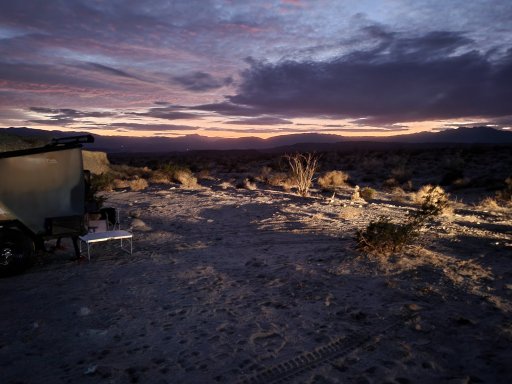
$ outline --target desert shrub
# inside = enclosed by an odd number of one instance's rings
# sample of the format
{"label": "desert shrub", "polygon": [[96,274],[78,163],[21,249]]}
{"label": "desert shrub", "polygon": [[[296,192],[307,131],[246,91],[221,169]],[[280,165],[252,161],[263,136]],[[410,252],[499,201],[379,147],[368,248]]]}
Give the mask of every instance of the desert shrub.
{"label": "desert shrub", "polygon": [[430,212],[432,215],[436,215],[444,213],[449,211],[449,198],[448,194],[444,190],[444,189],[438,186],[434,186],[427,184],[420,188],[414,195],[413,199],[415,203],[420,205],[422,210]]}
{"label": "desert shrub", "polygon": [[178,165],[172,163],[168,163],[161,167],[159,173],[167,176],[171,180],[175,181],[179,183],[186,188],[193,188],[197,187],[197,179],[189,168]]}
{"label": "desert shrub", "polygon": [[189,169],[183,169],[175,172],[173,176],[173,179],[180,183],[183,187],[188,188],[193,188],[197,187],[197,180]]}
{"label": "desert shrub", "polygon": [[252,190],[256,190],[257,188],[256,184],[253,182],[248,178],[244,178],[244,179],[239,181],[236,185],[236,188],[243,189]]}
{"label": "desert shrub", "polygon": [[342,208],[339,214],[339,217],[346,220],[352,220],[359,217],[361,214],[361,208],[357,208],[353,206],[347,206]]}
{"label": "desert shrub", "polygon": [[502,201],[508,203],[512,202],[512,177],[510,177],[505,180],[505,188],[500,191],[497,192],[497,198]]}
{"label": "desert shrub", "polygon": [[196,175],[197,179],[202,180],[213,180],[216,179],[212,176],[211,175],[209,170],[207,169],[203,169],[196,173]]}
{"label": "desert shrub", "polygon": [[391,172],[390,177],[400,184],[407,182],[411,178],[412,174],[410,170],[408,169],[403,165],[399,165],[391,170]]}
{"label": "desert shrub", "polygon": [[359,248],[366,252],[382,256],[388,256],[394,253],[399,252],[417,235],[417,228],[414,224],[410,222],[403,224],[395,223],[391,222],[389,218],[380,218],[376,221],[371,221],[364,231],[357,232],[357,240]]}
{"label": "desert shrub", "polygon": [[376,221],[371,221],[364,230],[359,230],[356,235],[356,239],[359,249],[368,253],[383,257],[388,256],[396,252],[400,252],[404,247],[412,242],[419,234],[420,229],[425,225],[427,221],[441,213],[448,202],[446,194],[438,187],[431,187],[423,197],[422,203],[419,210],[411,213],[406,220],[400,223],[394,223],[388,218],[381,218]]}
{"label": "desert shrub", "polygon": [[222,182],[218,185],[218,186],[224,190],[228,189],[229,188],[234,188],[234,185],[229,181],[224,181]]}
{"label": "desert shrub", "polygon": [[288,191],[292,189],[295,185],[295,184],[291,178],[286,173],[282,172],[275,172],[270,175],[267,181],[268,184],[275,187],[281,187],[285,190]]}
{"label": "desert shrub", "polygon": [[313,178],[318,165],[318,157],[312,153],[302,154],[299,153],[286,156],[291,170],[291,177],[297,186],[298,195],[305,197],[309,195],[309,190],[312,184]]}
{"label": "desert shrub", "polygon": [[491,197],[487,197],[480,201],[477,207],[483,210],[494,211],[498,211],[502,209],[502,208],[494,198]]}
{"label": "desert shrub", "polygon": [[155,171],[149,179],[149,182],[153,184],[168,184],[171,182],[168,175],[160,171]]}
{"label": "desert shrub", "polygon": [[103,173],[98,175],[94,174],[91,174],[91,190],[92,194],[94,194],[101,191],[111,191],[113,187],[114,177],[111,173]]}
{"label": "desert shrub", "polygon": [[140,191],[145,189],[148,187],[148,183],[145,179],[141,178],[138,178],[128,181],[128,184],[131,190],[134,191]]}
{"label": "desert shrub", "polygon": [[263,166],[260,171],[257,177],[256,178],[260,181],[266,183],[268,183],[273,173],[272,168],[267,166]]}
{"label": "desert shrub", "polygon": [[128,180],[120,179],[116,178],[115,180],[114,178],[112,185],[113,185],[113,189],[120,189],[129,188],[129,182]]}
{"label": "desert shrub", "polygon": [[349,177],[347,173],[337,170],[333,170],[335,171],[330,171],[326,172],[318,178],[318,184],[322,189],[327,190],[332,190],[345,185]]}
{"label": "desert shrub", "polygon": [[148,178],[152,176],[152,171],[147,167],[137,167],[121,164],[116,165],[111,165],[112,172],[117,178],[124,179],[144,178]]}
{"label": "desert shrub", "polygon": [[365,187],[361,189],[359,193],[361,198],[362,198],[366,201],[370,201],[371,200],[375,197],[376,193],[376,192],[373,188],[367,187]]}
{"label": "desert shrub", "polygon": [[382,188],[389,191],[399,186],[400,184],[395,178],[391,177],[384,180],[384,182],[382,184]]}

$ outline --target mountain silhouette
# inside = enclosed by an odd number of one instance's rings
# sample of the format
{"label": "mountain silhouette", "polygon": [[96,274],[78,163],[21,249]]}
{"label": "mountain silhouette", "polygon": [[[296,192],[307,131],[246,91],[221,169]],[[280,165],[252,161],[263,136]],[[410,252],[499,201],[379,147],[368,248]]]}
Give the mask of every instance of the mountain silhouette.
{"label": "mountain silhouette", "polygon": [[[214,138],[194,134],[176,138],[149,137],[102,136],[93,134],[96,143],[84,145],[88,149],[110,152],[168,152],[196,150],[244,150],[248,149],[261,150],[279,149],[302,150],[322,150],[348,148],[352,146],[360,146],[364,143],[374,143],[377,147],[394,144],[512,144],[512,132],[486,127],[462,127],[438,132],[424,132],[383,137],[349,137],[337,135],[312,133],[277,136],[265,139],[255,137],[235,138]],[[24,127],[12,128],[0,128],[0,138],[9,136],[36,137],[41,140],[82,134],[86,134],[90,132],[78,132],[48,131]]]}

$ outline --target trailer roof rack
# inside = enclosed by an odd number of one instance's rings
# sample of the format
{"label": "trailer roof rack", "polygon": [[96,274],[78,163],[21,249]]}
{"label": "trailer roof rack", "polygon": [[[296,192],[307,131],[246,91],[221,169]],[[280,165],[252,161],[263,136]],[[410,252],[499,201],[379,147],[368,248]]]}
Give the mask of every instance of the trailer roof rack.
{"label": "trailer roof rack", "polygon": [[83,143],[94,143],[94,136],[90,135],[84,135],[56,138],[52,139],[51,143],[45,146],[20,150],[4,152],[0,152],[0,158],[5,158],[14,157],[47,152],[57,151],[74,148],[81,148]]}

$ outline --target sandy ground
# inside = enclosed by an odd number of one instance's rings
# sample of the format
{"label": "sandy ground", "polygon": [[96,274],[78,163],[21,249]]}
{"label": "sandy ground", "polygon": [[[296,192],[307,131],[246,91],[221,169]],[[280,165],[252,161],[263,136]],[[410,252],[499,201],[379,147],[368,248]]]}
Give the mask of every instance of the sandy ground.
{"label": "sandy ground", "polygon": [[512,383],[512,213],[477,212],[468,207],[459,208],[453,216],[439,219],[402,255],[383,260],[362,256],[355,250],[354,233],[380,214],[403,218],[410,207],[393,203],[382,196],[372,204],[350,205],[349,193],[340,192],[332,203],[327,197],[301,198],[285,192],[207,189],[193,191],[167,187],[138,192],[109,192],[106,205],[120,207],[123,227],[134,227],[134,252],[131,256],[119,250],[116,242],[93,247],[91,262],[70,262],[71,248],[48,256],[23,275],[0,280],[0,383],[265,383],[282,382],[313,383]]}

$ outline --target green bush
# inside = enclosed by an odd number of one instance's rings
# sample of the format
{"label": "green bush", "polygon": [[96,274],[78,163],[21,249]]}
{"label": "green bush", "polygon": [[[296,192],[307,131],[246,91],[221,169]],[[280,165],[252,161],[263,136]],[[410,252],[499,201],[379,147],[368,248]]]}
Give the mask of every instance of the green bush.
{"label": "green bush", "polygon": [[448,204],[448,198],[444,192],[437,187],[431,187],[423,197],[421,207],[418,211],[412,212],[406,220],[402,223],[394,223],[388,218],[381,218],[376,221],[371,221],[364,230],[359,230],[356,235],[356,239],[359,249],[365,252],[379,256],[388,256],[401,251],[403,247],[411,243],[418,235],[421,228],[425,225],[427,221],[443,212],[446,208]]}
{"label": "green bush", "polygon": [[412,239],[416,237],[418,228],[412,223],[399,224],[391,222],[389,218],[379,218],[379,220],[370,222],[364,231],[358,231],[357,236],[358,248],[366,252],[378,255],[387,256],[396,252],[400,252]]}

